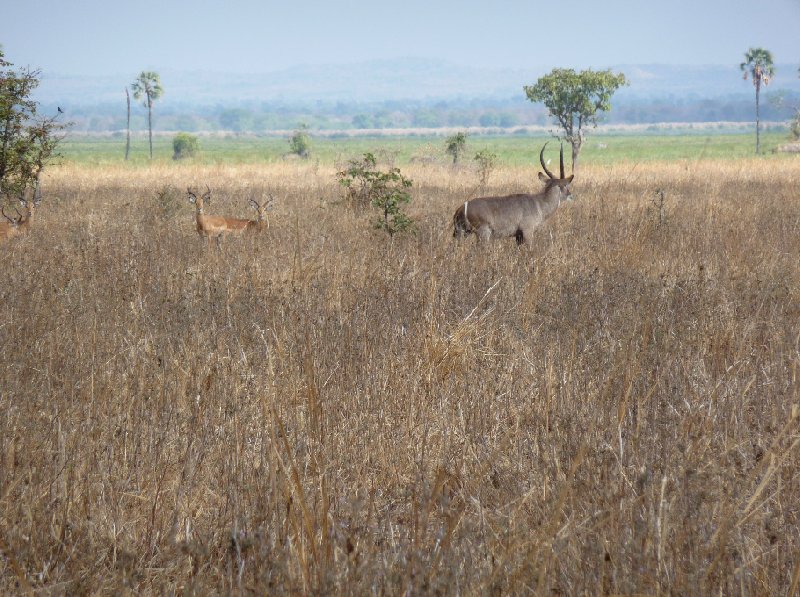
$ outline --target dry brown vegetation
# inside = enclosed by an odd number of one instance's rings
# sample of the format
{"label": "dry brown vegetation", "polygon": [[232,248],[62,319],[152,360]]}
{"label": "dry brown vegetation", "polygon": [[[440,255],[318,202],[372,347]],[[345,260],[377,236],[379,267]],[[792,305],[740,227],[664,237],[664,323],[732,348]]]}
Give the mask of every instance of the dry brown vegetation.
{"label": "dry brown vegetation", "polygon": [[[787,159],[583,168],[575,182],[576,202],[563,207],[530,245],[518,250],[511,238],[482,245],[452,240],[452,211],[474,191],[475,177],[440,167],[403,169],[415,182],[412,213],[419,233],[392,240],[371,228],[367,216],[340,209],[333,167],[304,165],[123,168],[62,167],[51,171],[32,234],[0,245],[3,273],[0,301],[0,593],[311,593],[786,594],[800,584],[800,379],[800,161]],[[175,218],[154,201],[170,183],[179,189],[208,183],[215,191],[214,213],[249,218],[246,197],[255,190],[277,195],[270,227],[257,237],[225,240],[221,251],[207,249],[194,230],[194,213],[182,193]],[[496,172],[487,192],[496,194],[538,187],[533,167]],[[664,191],[663,213],[654,204],[656,188]]]}

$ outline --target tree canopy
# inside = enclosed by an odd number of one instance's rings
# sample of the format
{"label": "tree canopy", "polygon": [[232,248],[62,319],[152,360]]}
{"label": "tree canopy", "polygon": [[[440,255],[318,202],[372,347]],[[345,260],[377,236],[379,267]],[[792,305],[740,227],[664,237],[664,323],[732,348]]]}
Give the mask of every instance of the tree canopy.
{"label": "tree canopy", "polygon": [[163,88],[160,81],[160,77],[158,73],[151,71],[142,71],[131,86],[135,100],[142,100],[143,107],[152,108],[153,102],[161,98],[163,94]]}
{"label": "tree canopy", "polygon": [[585,134],[584,127],[588,125],[596,126],[599,113],[611,110],[610,99],[618,88],[628,83],[623,73],[616,74],[609,70],[603,71],[585,70],[578,72],[572,69],[556,68],[546,75],[538,79],[535,85],[523,87],[529,101],[543,103],[563,131],[563,138],[572,144],[574,166],[577,162]]}
{"label": "tree canopy", "polygon": [[22,198],[26,190],[38,184],[40,174],[47,163],[57,156],[56,152],[57,146],[63,137],[59,133],[68,125],[58,122],[60,111],[50,118],[39,115],[39,104],[30,97],[40,82],[40,71],[27,68],[15,70],[12,63],[5,60],[2,50],[0,48],[0,194],[3,198],[12,197]]}

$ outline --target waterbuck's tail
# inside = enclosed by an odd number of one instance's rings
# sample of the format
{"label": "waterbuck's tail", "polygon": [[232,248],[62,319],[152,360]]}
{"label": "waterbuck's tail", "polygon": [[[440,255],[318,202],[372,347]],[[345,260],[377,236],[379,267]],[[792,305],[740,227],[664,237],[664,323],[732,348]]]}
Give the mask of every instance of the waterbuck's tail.
{"label": "waterbuck's tail", "polygon": [[472,230],[466,215],[466,204],[459,206],[453,217],[453,225],[454,229],[453,236],[458,238],[462,238],[466,235],[472,232]]}

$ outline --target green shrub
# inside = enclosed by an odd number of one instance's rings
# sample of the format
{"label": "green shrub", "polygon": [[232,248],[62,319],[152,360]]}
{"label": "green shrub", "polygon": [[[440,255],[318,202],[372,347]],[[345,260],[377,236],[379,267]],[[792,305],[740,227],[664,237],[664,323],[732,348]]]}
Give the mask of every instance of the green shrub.
{"label": "green shrub", "polygon": [[307,131],[308,129],[307,125],[303,124],[293,133],[289,140],[290,153],[295,154],[303,158],[308,158],[311,150],[311,137]]}
{"label": "green shrub", "polygon": [[413,230],[413,221],[402,210],[402,205],[411,202],[410,189],[413,183],[401,174],[399,168],[390,168],[384,172],[377,169],[377,161],[374,155],[370,152],[363,154],[363,158],[350,160],[347,168],[337,173],[337,179],[346,190],[346,200],[354,209],[365,208],[369,205],[380,210],[381,214],[374,222],[376,228],[384,230],[391,236],[398,232]]}
{"label": "green shrub", "polygon": [[188,133],[182,132],[178,132],[173,139],[173,159],[176,160],[195,156],[199,151],[199,141],[197,137]]}
{"label": "green shrub", "polygon": [[482,149],[474,157],[474,159],[477,163],[478,171],[482,186],[486,186],[489,178],[497,163],[498,156],[494,153],[486,149]]}
{"label": "green shrub", "polygon": [[467,139],[467,134],[463,132],[459,132],[449,137],[445,141],[445,150],[453,159],[453,165],[457,164],[464,151],[465,151]]}

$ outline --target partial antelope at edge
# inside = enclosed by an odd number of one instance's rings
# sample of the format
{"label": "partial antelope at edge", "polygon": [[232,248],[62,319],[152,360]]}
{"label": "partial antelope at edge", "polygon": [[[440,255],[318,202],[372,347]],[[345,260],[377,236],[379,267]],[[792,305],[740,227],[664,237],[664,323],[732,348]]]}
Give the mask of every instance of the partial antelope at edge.
{"label": "partial antelope at edge", "polygon": [[0,212],[6,221],[0,223],[0,241],[8,240],[16,236],[26,235],[30,232],[31,224],[33,220],[35,209],[39,206],[40,200],[36,199],[29,200],[25,199],[20,199],[20,205],[23,209],[23,213],[16,209],[17,217],[10,216],[5,212],[5,208],[0,208]]}
{"label": "partial antelope at edge", "polygon": [[538,173],[539,179],[546,184],[544,189],[536,194],[517,194],[476,198],[467,201],[457,209],[453,217],[454,237],[461,237],[474,232],[480,240],[487,240],[492,237],[514,237],[519,245],[531,239],[535,229],[541,225],[554,214],[563,201],[572,200],[571,185],[575,174],[565,177],[564,167],[563,144],[560,153],[560,177],[556,176],[548,170],[544,160],[545,143],[540,153],[540,163],[545,173]]}

